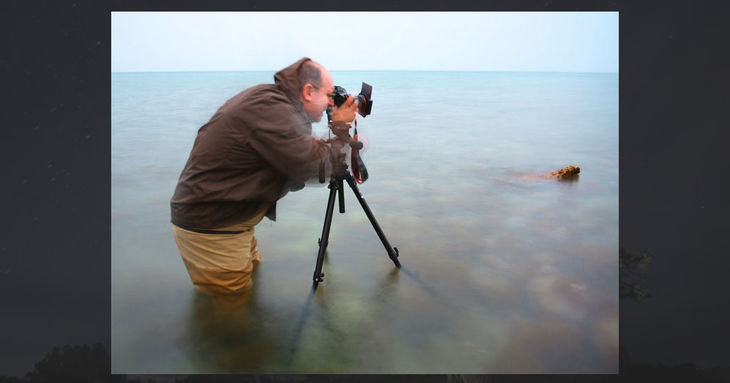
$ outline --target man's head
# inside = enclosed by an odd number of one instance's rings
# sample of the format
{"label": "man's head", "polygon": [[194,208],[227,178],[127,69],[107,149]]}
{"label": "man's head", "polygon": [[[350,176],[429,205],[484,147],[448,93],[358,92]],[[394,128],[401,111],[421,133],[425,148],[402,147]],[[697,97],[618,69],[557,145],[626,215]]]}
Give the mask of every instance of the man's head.
{"label": "man's head", "polygon": [[332,97],[334,89],[333,81],[329,72],[321,65],[313,61],[308,61],[303,64],[298,76],[299,88],[299,98],[308,117],[313,121],[317,122],[321,120],[323,114],[327,107],[333,105],[333,101]]}

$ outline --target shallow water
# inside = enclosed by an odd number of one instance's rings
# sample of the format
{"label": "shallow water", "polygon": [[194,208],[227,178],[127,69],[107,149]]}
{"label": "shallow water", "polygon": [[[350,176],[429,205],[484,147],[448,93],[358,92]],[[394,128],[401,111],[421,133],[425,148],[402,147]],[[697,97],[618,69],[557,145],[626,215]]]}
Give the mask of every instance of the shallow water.
{"label": "shallow water", "polygon": [[[467,72],[333,72],[335,82],[355,94],[364,80],[373,86],[373,115],[358,120],[359,131],[371,144],[363,156],[371,178],[359,187],[391,244],[399,248],[402,268],[396,270],[350,189],[346,189],[346,214],[335,212],[324,269],[325,281],[313,292],[311,281],[328,195],[327,185],[312,185],[279,201],[277,223],[265,219],[255,230],[263,256],[250,294],[225,300],[208,298],[194,291],[173,240],[169,220],[169,201],[198,129],[226,99],[248,86],[272,81],[273,72],[220,72],[212,73],[113,73],[112,78],[112,361],[114,373],[514,373],[616,373],[618,356],[618,74]],[[543,179],[539,175],[573,164],[582,167],[579,179],[567,182]],[[323,124],[314,127],[322,135]]]}

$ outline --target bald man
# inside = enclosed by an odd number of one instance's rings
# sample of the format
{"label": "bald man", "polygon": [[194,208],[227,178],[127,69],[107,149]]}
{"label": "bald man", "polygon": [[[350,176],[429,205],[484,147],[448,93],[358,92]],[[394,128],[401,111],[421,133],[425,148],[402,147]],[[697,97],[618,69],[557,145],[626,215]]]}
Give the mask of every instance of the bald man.
{"label": "bald man", "polygon": [[311,123],[320,121],[327,108],[331,106],[330,124],[339,128],[354,120],[357,102],[336,107],[333,102],[334,88],[332,77],[324,67],[308,58],[303,58],[274,74],[275,83],[258,85],[245,90],[227,101],[198,132],[188,160],[181,174],[171,202],[171,219],[173,233],[179,250],[194,286],[206,294],[224,294],[245,291],[252,283],[253,263],[261,260],[253,229],[265,216],[275,222],[276,216],[276,202],[290,191],[301,189],[306,181],[317,176],[321,167],[330,172],[334,165],[331,161],[333,151],[343,151],[343,145],[328,144],[312,136]]}

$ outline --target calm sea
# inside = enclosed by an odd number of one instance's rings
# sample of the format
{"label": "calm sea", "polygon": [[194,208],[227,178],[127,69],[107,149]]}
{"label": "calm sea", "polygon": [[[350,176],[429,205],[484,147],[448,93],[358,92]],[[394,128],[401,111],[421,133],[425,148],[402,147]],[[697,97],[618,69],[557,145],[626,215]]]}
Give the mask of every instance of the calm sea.
{"label": "calm sea", "polygon": [[[618,74],[486,72],[333,72],[335,83],[356,94],[363,80],[373,86],[373,114],[358,121],[359,132],[370,144],[363,157],[371,178],[359,187],[389,241],[399,249],[402,269],[396,270],[350,189],[346,189],[346,213],[334,215],[322,284],[313,292],[311,281],[328,195],[326,186],[312,185],[279,201],[277,223],[265,219],[256,229],[262,256],[251,295],[235,300],[214,300],[195,292],[176,248],[169,223],[169,202],[198,130],[227,99],[251,85],[273,82],[273,72],[112,73],[112,364],[114,373],[598,373],[618,372]],[[570,164],[582,167],[579,178],[568,183],[545,179],[540,176]],[[316,135],[326,132],[323,124],[314,126]]]}

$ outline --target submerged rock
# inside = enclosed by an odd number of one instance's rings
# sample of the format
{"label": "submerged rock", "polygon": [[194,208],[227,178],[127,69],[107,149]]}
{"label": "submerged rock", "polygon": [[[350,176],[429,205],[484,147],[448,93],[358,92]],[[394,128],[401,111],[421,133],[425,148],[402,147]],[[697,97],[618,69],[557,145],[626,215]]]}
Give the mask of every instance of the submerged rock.
{"label": "submerged rock", "polygon": [[577,176],[580,171],[580,167],[572,165],[566,167],[550,173],[550,177],[561,179],[571,178]]}

